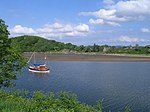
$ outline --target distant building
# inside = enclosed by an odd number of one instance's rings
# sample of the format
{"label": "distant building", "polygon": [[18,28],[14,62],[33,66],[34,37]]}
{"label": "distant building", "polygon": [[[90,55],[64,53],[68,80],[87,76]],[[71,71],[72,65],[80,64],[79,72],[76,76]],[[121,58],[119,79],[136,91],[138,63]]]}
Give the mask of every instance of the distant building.
{"label": "distant building", "polygon": [[103,52],[108,52],[110,49],[110,47],[104,47],[103,50]]}

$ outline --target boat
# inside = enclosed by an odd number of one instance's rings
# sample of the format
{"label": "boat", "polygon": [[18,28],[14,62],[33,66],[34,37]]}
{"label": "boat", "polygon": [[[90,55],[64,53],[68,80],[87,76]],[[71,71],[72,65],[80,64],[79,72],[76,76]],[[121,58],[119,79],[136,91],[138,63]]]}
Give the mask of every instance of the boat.
{"label": "boat", "polygon": [[29,66],[29,68],[28,68],[30,72],[39,73],[49,73],[50,71],[48,67],[47,68],[45,64],[34,64],[34,66]]}
{"label": "boat", "polygon": [[[50,69],[46,66],[46,62],[44,64],[40,64],[36,63],[35,58],[35,51],[31,56],[28,62],[28,64],[34,55],[34,64],[29,66],[28,69],[30,72],[37,73],[49,73],[50,71]],[[45,55],[45,59],[46,61],[46,56]]]}

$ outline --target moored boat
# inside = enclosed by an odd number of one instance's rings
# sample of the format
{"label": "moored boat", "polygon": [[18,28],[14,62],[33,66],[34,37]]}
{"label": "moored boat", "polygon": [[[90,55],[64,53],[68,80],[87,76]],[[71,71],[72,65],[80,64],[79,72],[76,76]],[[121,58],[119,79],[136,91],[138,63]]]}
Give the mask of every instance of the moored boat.
{"label": "moored boat", "polygon": [[[35,53],[33,53],[30,58],[28,62],[29,63],[33,55],[34,55],[34,64],[33,65],[28,67],[28,69],[30,72],[39,73],[49,73],[50,71],[50,70],[46,65],[46,61],[45,63],[45,64],[35,64]],[[46,56],[45,59],[46,60]]]}

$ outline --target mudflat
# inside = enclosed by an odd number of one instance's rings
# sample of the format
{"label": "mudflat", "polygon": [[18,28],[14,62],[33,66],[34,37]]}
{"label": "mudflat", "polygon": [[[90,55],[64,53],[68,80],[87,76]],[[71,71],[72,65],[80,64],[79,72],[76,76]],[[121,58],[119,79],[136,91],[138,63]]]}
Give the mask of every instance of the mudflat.
{"label": "mudflat", "polygon": [[[111,54],[112,55],[108,54],[102,54],[86,53],[54,53],[48,52],[46,53],[42,52],[39,52],[35,53],[36,60],[37,59],[44,59],[46,55],[47,59],[47,60],[54,61],[87,61],[102,62],[150,62],[150,57],[146,56],[137,56],[123,55],[119,55],[113,54],[115,55]],[[33,53],[31,52],[26,52],[28,53],[23,53],[23,54],[26,58],[30,58]]]}

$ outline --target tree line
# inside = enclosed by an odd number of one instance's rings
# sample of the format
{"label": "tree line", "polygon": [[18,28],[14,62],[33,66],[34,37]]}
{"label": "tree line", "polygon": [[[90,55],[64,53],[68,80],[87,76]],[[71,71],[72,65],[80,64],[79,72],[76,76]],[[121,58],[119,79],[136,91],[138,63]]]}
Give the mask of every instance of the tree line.
{"label": "tree line", "polygon": [[37,36],[33,36],[23,35],[25,36],[21,36],[12,38],[9,39],[13,42],[10,44],[18,50],[22,52],[49,52],[53,51],[60,52],[88,52],[86,53],[95,52],[99,53],[114,54],[150,54],[150,45],[144,46],[140,46],[137,44],[133,46],[115,46],[103,45],[99,45],[95,44],[87,46],[81,45],[80,46],[74,45],[70,43],[66,43],[58,42],[54,40],[48,40]]}

